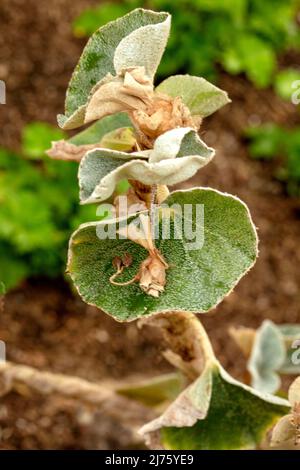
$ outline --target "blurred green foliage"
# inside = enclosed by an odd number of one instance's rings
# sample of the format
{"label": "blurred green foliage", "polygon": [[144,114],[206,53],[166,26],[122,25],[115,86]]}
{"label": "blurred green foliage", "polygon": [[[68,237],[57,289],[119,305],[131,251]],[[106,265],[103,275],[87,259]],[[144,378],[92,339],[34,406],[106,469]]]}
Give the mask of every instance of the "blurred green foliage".
{"label": "blurred green foliage", "polygon": [[249,150],[252,157],[256,159],[260,159],[271,160],[276,158],[279,163],[275,171],[275,177],[285,183],[289,195],[300,197],[300,126],[293,129],[285,129],[272,123],[268,123],[259,127],[251,127],[246,130],[246,136],[250,141]]}
{"label": "blurred green foliage", "polygon": [[22,150],[19,155],[0,147],[0,279],[8,289],[14,287],[22,280],[30,276],[40,275],[52,277],[60,275],[64,272],[69,235],[80,223],[90,220],[95,220],[96,206],[78,206],[77,164],[73,162],[57,161],[52,160],[45,155],[45,150],[49,148],[52,140],[56,140],[64,137],[62,132],[45,123],[35,122],[24,127],[22,139]]}
{"label": "blurred green foliage", "polygon": [[282,98],[287,101],[291,101],[292,94],[295,89],[296,88],[292,85],[297,82],[300,82],[300,70],[292,68],[288,68],[279,72],[276,76],[274,85],[276,93]]}
{"label": "blurred green foliage", "polygon": [[[97,7],[85,11],[73,22],[73,32],[78,37],[91,35],[94,31],[104,24],[138,7],[169,11],[173,15],[172,22],[173,33],[170,37],[166,53],[158,72],[160,78],[179,72],[184,72],[205,77],[213,81],[216,77],[217,66],[221,65],[226,71],[232,74],[244,73],[257,87],[266,87],[273,83],[277,72],[277,54],[288,49],[300,47],[300,38],[299,29],[296,22],[296,14],[300,4],[299,0],[183,0],[179,1],[169,0],[124,0],[119,2],[111,2],[102,3]],[[282,83],[287,77],[280,75],[277,81],[277,88],[281,94],[284,87]]]}

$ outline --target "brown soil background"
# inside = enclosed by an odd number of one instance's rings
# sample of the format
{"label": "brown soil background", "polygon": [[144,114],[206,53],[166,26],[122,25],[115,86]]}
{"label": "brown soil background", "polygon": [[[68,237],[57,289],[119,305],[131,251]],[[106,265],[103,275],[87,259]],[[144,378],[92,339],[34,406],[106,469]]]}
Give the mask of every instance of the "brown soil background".
{"label": "brown soil background", "polygon": [[[223,75],[219,85],[227,90],[232,100],[231,104],[206,121],[202,130],[203,139],[218,150],[213,162],[184,187],[199,185],[209,186],[237,195],[248,204],[260,237],[260,256],[255,266],[227,299],[207,316],[201,318],[211,337],[216,352],[221,361],[234,376],[242,379],[245,373],[243,357],[228,335],[230,325],[259,326],[265,317],[279,323],[300,322],[300,251],[299,247],[300,209],[299,200],[287,198],[281,185],[272,179],[272,164],[250,161],[241,133],[249,123],[273,121],[289,127],[300,123],[299,114],[293,105],[282,102],[271,90],[257,91],[243,78],[234,78]],[[117,323],[93,307],[86,306],[61,280],[55,283],[40,280],[26,283],[6,297],[5,310],[0,317],[0,338],[6,342],[9,360],[47,370],[76,375],[95,381],[111,378],[119,380],[134,374],[151,376],[170,369],[159,353],[163,348],[155,334],[149,330],[139,331],[134,323],[126,325]],[[69,77],[85,42],[73,38],[70,23],[84,8],[100,3],[96,0],[41,0],[1,0],[0,13],[1,34],[0,41],[0,79],[5,79],[7,86],[7,105],[0,108],[1,145],[18,149],[22,125],[33,120],[41,120],[55,123],[56,114],[62,111],[65,91]],[[90,410],[74,401],[55,396],[46,398],[21,389],[18,394],[12,392],[0,401],[0,449],[127,449],[138,445],[127,430],[115,420]],[[292,57],[285,57],[285,63],[292,66],[296,59]]]}

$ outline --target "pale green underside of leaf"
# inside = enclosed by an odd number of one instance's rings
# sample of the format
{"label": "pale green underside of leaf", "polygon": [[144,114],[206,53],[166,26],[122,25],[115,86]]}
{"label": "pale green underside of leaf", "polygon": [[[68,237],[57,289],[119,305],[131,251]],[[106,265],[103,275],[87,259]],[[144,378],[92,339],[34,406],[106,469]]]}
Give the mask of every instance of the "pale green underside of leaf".
{"label": "pale green underside of leaf", "polygon": [[145,66],[146,72],[152,78],[159,63],[168,39],[170,24],[170,15],[166,13],[158,13],[142,9],[136,9],[124,16],[102,27],[92,35],[85,48],[75,69],[67,90],[65,106],[65,116],[59,114],[58,121],[60,126],[67,129],[75,128],[84,123],[85,107],[93,88],[109,73],[115,75],[123,68],[134,66]]}
{"label": "pale green underside of leaf", "polygon": [[[154,144],[154,149],[147,154],[140,153],[130,154],[102,149],[91,150],[82,160],[79,169],[80,199],[82,203],[90,203],[106,201],[113,193],[117,184],[120,180],[127,179],[137,180],[146,185],[160,184],[173,185],[190,178],[202,167],[206,165],[212,158],[214,154],[214,150],[206,146],[200,139],[195,131],[188,128],[182,128],[169,131],[159,137]],[[144,160],[149,155],[149,161]]]}
{"label": "pale green underside of leaf", "polygon": [[266,319],[256,333],[254,343],[250,358],[248,362],[248,369],[252,377],[251,385],[256,389],[263,392],[275,393],[279,389],[281,382],[278,371],[284,362],[286,353],[282,336],[276,326],[270,321]]}
{"label": "pale green underside of leaf", "polygon": [[[248,369],[252,377],[252,386],[258,390],[273,393],[279,390],[281,384],[281,380],[279,374],[300,374],[300,366],[299,361],[300,357],[300,353],[297,354],[296,348],[292,346],[295,340],[300,340],[300,326],[295,324],[276,325],[267,319],[256,332],[254,344],[248,363]],[[297,364],[293,358],[294,353],[298,359]]]}
{"label": "pale green underside of leaf", "polygon": [[[137,284],[122,287],[110,285],[109,278],[114,272],[112,261],[116,255],[120,256],[130,252],[134,262],[120,277],[119,281],[126,281],[132,278],[137,272],[141,262],[147,257],[147,250],[127,239],[99,239],[96,235],[96,228],[102,227],[106,229],[110,226],[104,221],[81,226],[73,235],[70,244],[68,270],[80,294],[85,301],[98,307],[120,321],[130,321],[140,317],[164,311],[180,310],[203,313],[217,305],[232,289],[254,263],[257,255],[257,236],[247,208],[238,198],[210,189],[195,189],[188,191],[178,191],[171,194],[165,202],[170,206],[177,204],[181,207],[185,204],[204,204],[204,243],[202,248],[189,250],[191,241],[186,239],[158,239],[155,243],[171,267],[167,272],[167,284],[164,292],[156,299],[145,294]],[[191,224],[195,230],[195,213]]]}
{"label": "pale green underside of leaf", "polygon": [[[172,450],[223,450],[254,449],[262,440],[266,432],[278,419],[290,410],[288,401],[268,395],[260,395],[249,387],[234,380],[220,367],[218,371],[216,367],[212,371],[212,389],[210,402],[206,417],[200,419],[193,425],[189,427],[165,427],[160,430],[161,440],[164,448]],[[200,396],[198,399],[201,403]]]}
{"label": "pale green underside of leaf", "polygon": [[231,101],[228,97],[227,93],[200,77],[185,75],[177,75],[168,78],[161,83],[156,89],[158,91],[166,94],[172,97],[180,96],[185,104],[190,110],[192,115],[198,115],[205,117],[213,113],[223,106]]}
{"label": "pale green underside of leaf", "polygon": [[81,145],[92,144],[97,143],[108,133],[119,128],[128,127],[132,127],[132,124],[127,114],[125,113],[119,113],[114,115],[106,117],[94,123],[84,130],[69,139],[68,142],[69,142],[75,145]]}

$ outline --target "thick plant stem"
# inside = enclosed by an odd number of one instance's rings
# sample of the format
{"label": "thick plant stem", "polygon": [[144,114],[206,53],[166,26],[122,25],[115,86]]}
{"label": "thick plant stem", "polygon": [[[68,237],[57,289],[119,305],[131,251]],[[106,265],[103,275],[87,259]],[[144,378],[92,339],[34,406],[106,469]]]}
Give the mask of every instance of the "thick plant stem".
{"label": "thick plant stem", "polygon": [[165,358],[176,367],[182,370],[189,379],[193,380],[199,376],[207,364],[217,362],[208,337],[202,325],[195,315],[189,312],[179,311],[165,313],[152,317],[140,320],[140,325],[148,325],[156,327],[162,331],[164,338],[170,349],[164,353]]}

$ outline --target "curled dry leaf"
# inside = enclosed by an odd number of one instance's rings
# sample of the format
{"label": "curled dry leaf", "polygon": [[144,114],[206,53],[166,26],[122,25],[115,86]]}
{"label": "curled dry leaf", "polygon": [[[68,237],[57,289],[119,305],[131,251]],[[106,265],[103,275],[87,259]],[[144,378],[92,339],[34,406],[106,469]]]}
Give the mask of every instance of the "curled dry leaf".
{"label": "curled dry leaf", "polygon": [[100,141],[90,144],[84,144],[78,145],[71,142],[63,140],[52,142],[52,148],[46,152],[48,156],[54,159],[75,161],[80,162],[81,160],[88,151],[99,148],[105,148],[125,152],[130,152],[136,150],[136,140],[133,132],[131,128],[119,128],[104,135]]}
{"label": "curled dry leaf", "polygon": [[87,106],[84,123],[88,123],[94,120],[99,120],[106,116],[121,112],[127,112],[136,129],[139,142],[144,148],[152,148],[156,138],[169,130],[179,127],[190,127],[198,130],[201,122],[200,118],[194,119],[189,110],[184,104],[179,96],[174,98],[154,91],[152,82],[146,74],[144,67],[133,67],[133,68],[122,70],[118,76],[114,77],[109,74],[101,81],[93,91],[93,94]]}
{"label": "curled dry leaf", "polygon": [[168,131],[177,128],[189,127],[198,131],[201,123],[201,118],[193,119],[189,110],[183,103],[180,97],[175,97],[174,99],[165,95],[157,93],[153,93],[146,107],[147,108],[138,108],[130,113],[129,114],[136,128],[141,144],[148,148],[152,148],[156,138]]}
{"label": "curled dry leaf", "polygon": [[145,148],[152,148],[155,139],[169,130],[182,127],[189,127],[198,131],[202,120],[201,116],[192,116],[190,110],[183,102],[180,96],[171,97],[153,90],[153,85],[145,73],[145,67],[137,67],[123,70],[115,78],[110,73],[101,81],[93,91],[93,94],[86,108],[84,123],[88,123],[95,120],[99,120],[107,116],[122,112],[127,112],[136,130],[139,144]]}
{"label": "curled dry leaf", "polygon": [[229,101],[227,94],[202,78],[187,76],[175,76],[163,82],[154,90],[153,79],[166,45],[169,33],[171,16],[166,13],[158,13],[138,9],[98,30],[90,39],[80,59],[69,86],[66,98],[65,116],[58,116],[58,121],[62,128],[71,129],[92,121],[123,111],[129,114],[136,129],[139,142],[144,148],[152,148],[156,138],[171,129],[178,127],[191,127],[198,131],[203,117],[209,115]]}
{"label": "curled dry leaf", "polygon": [[164,290],[166,283],[166,271],[169,267],[158,250],[154,249],[149,254],[148,258],[142,262],[139,271],[137,275],[137,279],[142,290],[147,294],[153,297],[158,297]]}
{"label": "curled dry leaf", "polygon": [[[138,282],[141,289],[147,294],[156,298],[163,292],[166,284],[166,271],[169,267],[162,255],[155,246],[152,237],[151,225],[149,216],[141,214],[139,219],[140,223],[140,228],[132,224],[124,228],[118,230],[119,234],[139,244],[143,247],[148,250],[149,255],[141,264],[137,273],[131,281],[126,281],[125,285],[128,285],[128,282]],[[118,283],[121,287],[124,283]]]}
{"label": "curled dry leaf", "polygon": [[99,144],[92,144],[82,145],[78,146],[69,142],[64,140],[52,142],[52,148],[46,152],[48,156],[54,159],[63,160],[75,161],[80,162],[83,157],[88,151],[93,149],[99,147]]}
{"label": "curled dry leaf", "polygon": [[[104,26],[94,33],[87,44],[71,79],[66,97],[65,108],[65,115],[58,115],[58,121],[60,126],[66,129],[75,128],[92,119],[98,118],[98,107],[100,116],[104,116],[109,111],[117,112],[128,105],[131,109],[132,101],[144,93],[144,85],[152,87],[153,78],[160,61],[166,45],[170,29],[170,15],[166,13],[158,13],[141,9],[137,9],[122,17]],[[146,84],[136,74],[130,75],[130,71],[143,67]],[[120,92],[119,84],[123,84],[125,88]],[[130,94],[134,87],[134,95]],[[100,89],[105,86],[105,91]],[[112,99],[106,100],[105,96]],[[128,70],[129,75],[125,76]]]}
{"label": "curled dry leaf", "polygon": [[153,93],[153,85],[151,80],[146,74],[144,67],[132,67],[134,68],[124,69],[115,77],[109,74],[94,88],[92,96],[86,108],[85,123],[101,119],[106,116],[123,111],[128,112],[138,109],[145,109],[150,100]]}
{"label": "curled dry leaf", "polygon": [[[110,277],[109,281],[112,285],[119,286],[127,286],[135,282],[139,282],[141,289],[147,294],[154,297],[158,297],[163,290],[165,283],[165,276],[160,274],[161,268],[160,264],[156,267],[154,264],[154,258],[150,255],[141,265],[137,274],[133,278],[128,281],[124,282],[116,282],[116,277],[123,273],[123,269],[125,266],[118,268],[116,273]],[[152,260],[153,264],[153,268],[152,269],[148,267]],[[163,267],[164,271],[166,269]],[[148,270],[149,272],[145,271]]]}
{"label": "curled dry leaf", "polygon": [[156,139],[153,150],[141,152],[136,152],[129,154],[112,150],[96,149],[88,152],[82,160],[79,169],[80,197],[82,204],[106,201],[113,193],[117,183],[122,179],[135,180],[147,186],[156,184],[161,185],[176,184],[191,177],[201,168],[208,164],[214,155],[214,150],[206,145],[198,136],[195,130],[187,127],[170,130]]}

